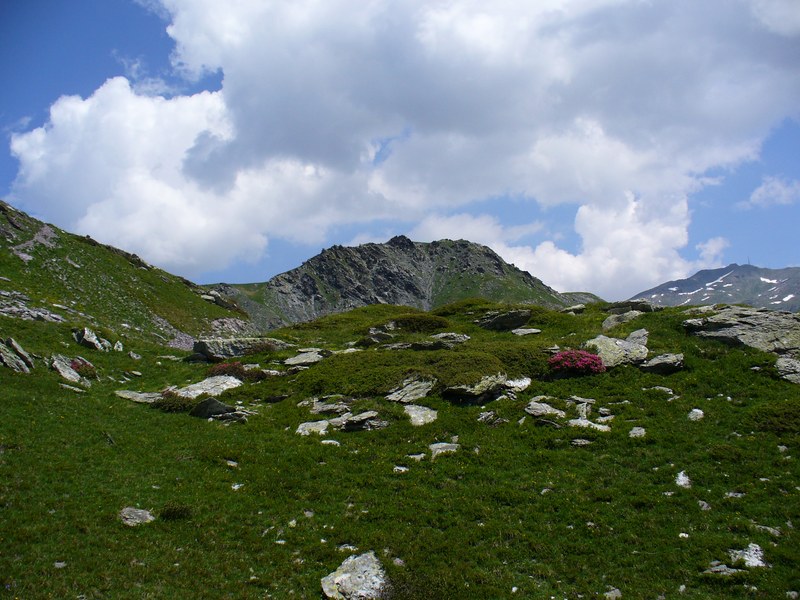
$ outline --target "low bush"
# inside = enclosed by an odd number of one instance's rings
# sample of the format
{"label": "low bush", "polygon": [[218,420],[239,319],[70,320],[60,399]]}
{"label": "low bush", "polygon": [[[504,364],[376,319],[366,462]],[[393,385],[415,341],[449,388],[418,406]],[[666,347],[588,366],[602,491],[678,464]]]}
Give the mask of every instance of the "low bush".
{"label": "low bush", "polygon": [[234,362],[218,363],[210,367],[207,372],[208,377],[227,375],[235,377],[243,381],[260,381],[266,379],[267,375],[259,368],[248,369],[240,361],[232,361]]}
{"label": "low bush", "polygon": [[449,321],[444,317],[427,313],[419,313],[415,314],[410,314],[400,315],[394,318],[393,321],[398,329],[405,331],[417,333],[431,333],[448,328],[450,325]]}
{"label": "low bush", "polygon": [[97,371],[94,365],[79,357],[74,359],[70,363],[70,367],[82,377],[88,379],[97,379]]}
{"label": "low bush", "polygon": [[796,398],[792,398],[781,401],[775,401],[762,404],[754,408],[751,413],[754,425],[757,430],[778,433],[800,433],[800,399]]}
{"label": "low bush", "polygon": [[585,375],[602,373],[606,370],[601,358],[597,355],[583,350],[574,350],[570,349],[559,352],[553,356],[548,361],[548,365],[555,374],[572,375]]}
{"label": "low bush", "polygon": [[158,409],[164,412],[174,413],[189,412],[203,398],[188,398],[180,395],[172,389],[162,391],[160,398],[153,402],[150,406],[155,409]]}

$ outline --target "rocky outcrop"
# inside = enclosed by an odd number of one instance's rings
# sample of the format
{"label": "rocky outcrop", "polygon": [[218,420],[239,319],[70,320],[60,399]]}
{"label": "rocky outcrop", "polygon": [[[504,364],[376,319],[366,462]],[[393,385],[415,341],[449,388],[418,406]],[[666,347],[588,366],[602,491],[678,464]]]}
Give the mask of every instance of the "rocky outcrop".
{"label": "rocky outcrop", "polygon": [[475,321],[477,325],[485,329],[496,331],[509,331],[520,328],[526,325],[531,315],[531,311],[526,309],[503,311],[490,311]]}
{"label": "rocky outcrop", "polygon": [[8,338],[4,343],[0,343],[0,363],[16,372],[28,374],[34,367],[34,363],[32,358],[22,347],[18,342],[12,338]]}
{"label": "rocky outcrop", "polygon": [[413,377],[407,379],[399,386],[390,391],[386,398],[387,400],[406,404],[412,403],[427,396],[432,390],[436,384],[436,380],[430,380],[419,377]]}
{"label": "rocky outcrop", "polygon": [[701,337],[716,339],[734,345],[745,345],[767,352],[792,355],[800,352],[800,316],[790,313],[738,306],[725,306],[718,308],[714,314],[684,321],[683,325],[690,332]]}
{"label": "rocky outcrop", "polygon": [[112,345],[108,340],[101,338],[90,328],[84,327],[84,328],[73,330],[73,338],[81,345],[96,350],[104,352],[108,352],[112,349]]}
{"label": "rocky outcrop", "polygon": [[235,377],[227,375],[221,375],[208,378],[202,381],[179,389],[175,389],[174,392],[181,397],[192,399],[196,398],[203,394],[211,396],[217,396],[226,390],[235,388],[242,385],[242,381]]}
{"label": "rocky outcrop", "polygon": [[[403,236],[398,236],[383,244],[370,243],[354,247],[333,246],[307,261],[300,267],[277,276],[265,283],[241,289],[234,285],[218,285],[213,290],[248,313],[256,325],[263,330],[290,324],[373,304],[403,305],[429,310],[445,303],[477,296],[500,301],[526,303],[556,308],[575,303],[576,295],[560,294],[529,274],[505,262],[488,247],[464,241],[443,240],[429,243],[414,242]],[[596,299],[590,295],[580,295],[582,301],[584,297]]]}
{"label": "rocky outcrop", "polygon": [[210,361],[219,361],[265,351],[275,352],[293,347],[292,344],[274,338],[256,337],[240,337],[238,338],[209,338],[197,340],[193,346],[193,351],[203,356]]}

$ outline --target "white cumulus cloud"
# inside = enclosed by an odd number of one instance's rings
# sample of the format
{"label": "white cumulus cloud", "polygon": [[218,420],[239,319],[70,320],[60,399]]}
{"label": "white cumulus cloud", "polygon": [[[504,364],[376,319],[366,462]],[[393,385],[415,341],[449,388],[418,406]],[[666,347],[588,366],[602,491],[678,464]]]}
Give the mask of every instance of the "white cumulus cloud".
{"label": "white cumulus cloud", "polygon": [[[220,91],[160,97],[158,86],[133,86],[123,77],[111,79],[87,98],[63,97],[54,104],[45,126],[13,135],[12,150],[21,163],[11,200],[61,225],[125,247],[162,266],[196,277],[240,260],[257,260],[272,238],[325,245],[336,226],[361,224],[367,240],[371,223],[395,220],[399,228],[425,237],[440,233],[481,241],[558,289],[588,289],[612,299],[633,293],[718,258],[724,247],[709,243],[698,262],[686,260],[691,194],[704,186],[709,168],[729,168],[758,157],[760,145],[773,126],[798,113],[799,82],[791,0],[719,0],[651,3],[634,0],[513,1],[377,0],[237,0],[223,4],[209,0],[138,0],[168,18],[175,70],[194,81],[210,71],[223,74]],[[542,225],[542,209],[561,204],[578,207],[574,225],[581,247],[569,252]],[[504,198],[527,203],[530,215],[513,225],[495,214],[465,218],[469,204]]]}

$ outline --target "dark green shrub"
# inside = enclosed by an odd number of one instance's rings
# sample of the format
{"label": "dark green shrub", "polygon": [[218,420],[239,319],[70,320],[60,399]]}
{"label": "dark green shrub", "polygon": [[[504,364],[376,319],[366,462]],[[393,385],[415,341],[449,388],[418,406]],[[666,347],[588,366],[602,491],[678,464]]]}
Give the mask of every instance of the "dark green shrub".
{"label": "dark green shrub", "polygon": [[260,381],[269,377],[259,368],[248,369],[239,361],[230,362],[218,363],[210,367],[207,372],[208,377],[214,376],[229,375],[237,378],[243,381]]}
{"label": "dark green shrub", "polygon": [[794,398],[781,401],[775,401],[762,404],[752,409],[751,414],[755,428],[761,431],[768,431],[776,433],[800,433],[800,399]]}
{"label": "dark green shrub", "polygon": [[162,520],[169,521],[189,519],[192,515],[192,509],[189,505],[173,501],[168,501],[160,511],[159,515]]}
{"label": "dark green shrub", "polygon": [[70,363],[70,367],[83,378],[90,379],[95,379],[98,377],[96,367],[84,359],[79,357],[74,359]]}
{"label": "dark green shrub", "polygon": [[430,333],[447,329],[450,325],[449,321],[444,317],[427,313],[419,313],[417,314],[410,314],[400,315],[392,319],[396,327],[404,331],[418,333]]}

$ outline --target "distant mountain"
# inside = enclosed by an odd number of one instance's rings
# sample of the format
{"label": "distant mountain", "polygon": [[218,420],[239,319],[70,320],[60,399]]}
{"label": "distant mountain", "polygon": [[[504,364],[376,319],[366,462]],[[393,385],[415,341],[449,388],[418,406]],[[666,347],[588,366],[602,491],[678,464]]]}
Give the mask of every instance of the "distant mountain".
{"label": "distant mountain", "polygon": [[369,243],[355,247],[333,246],[307,261],[297,268],[277,276],[265,283],[211,286],[213,292],[220,294],[246,311],[259,329],[267,329],[373,304],[405,305],[426,310],[466,298],[479,297],[497,301],[527,303],[549,307],[563,307],[580,302],[589,302],[599,300],[595,295],[579,293],[567,294],[559,293],[528,273],[506,263],[488,247],[465,241],[442,240],[429,243],[414,242],[404,236],[396,236],[384,244]]}
{"label": "distant mountain", "polygon": [[750,265],[731,264],[724,268],[700,271],[686,279],[671,281],[637,294],[634,298],[644,298],[658,305],[671,306],[726,303],[731,304],[744,304],[757,307],[796,312],[800,309],[800,267],[794,267],[779,269],[762,268]]}

